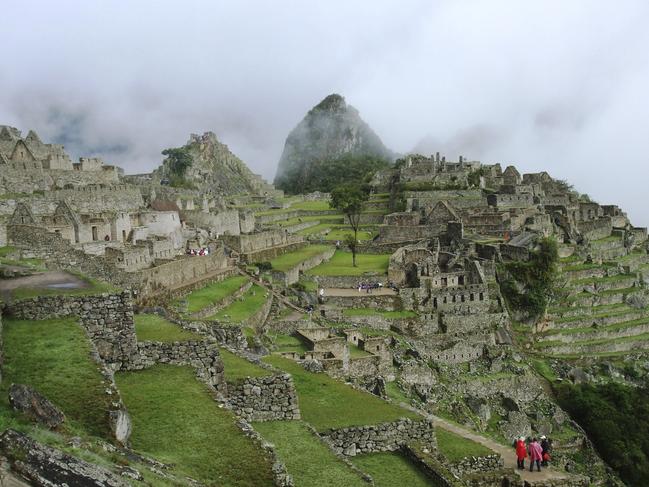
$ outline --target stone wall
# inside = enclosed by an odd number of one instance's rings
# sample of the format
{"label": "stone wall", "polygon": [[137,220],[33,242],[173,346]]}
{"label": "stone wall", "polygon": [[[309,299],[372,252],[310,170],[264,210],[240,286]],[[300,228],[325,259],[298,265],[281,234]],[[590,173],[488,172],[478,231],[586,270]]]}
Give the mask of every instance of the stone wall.
{"label": "stone wall", "polygon": [[209,213],[201,211],[183,211],[182,216],[186,221],[197,227],[210,229],[214,234],[221,235],[239,235],[241,232],[240,225],[239,210],[224,210],[213,213]]}
{"label": "stone wall", "polygon": [[324,299],[326,304],[341,308],[371,308],[392,311],[401,309],[401,298],[397,295],[373,295],[362,292],[357,295],[346,297],[348,296],[328,296],[325,294]]}
{"label": "stone wall", "polygon": [[581,233],[583,237],[592,240],[597,240],[605,238],[611,235],[612,229],[612,222],[610,217],[604,217],[596,220],[586,221],[581,221],[577,223],[577,230]]}
{"label": "stone wall", "polygon": [[0,384],[2,381],[3,376],[2,373],[2,369],[4,361],[4,357],[3,338],[3,333],[2,314],[2,310],[0,307]]}
{"label": "stone wall", "polygon": [[147,368],[159,363],[178,365],[189,365],[196,369],[197,378],[225,395],[227,389],[223,373],[224,367],[216,344],[198,340],[168,343],[146,341],[137,343],[138,356],[125,367],[129,370],[139,370]]}
{"label": "stone wall", "polygon": [[437,237],[445,233],[447,229],[447,225],[418,225],[406,226],[384,225],[379,225],[379,240],[382,242],[407,242]]}
{"label": "stone wall", "polygon": [[498,454],[489,455],[476,457],[474,456],[466,457],[459,461],[449,464],[449,470],[456,475],[460,477],[469,474],[486,472],[492,470],[502,469],[505,466],[502,457]]}
{"label": "stone wall", "polygon": [[67,296],[63,295],[43,296],[14,302],[6,306],[5,313],[18,319],[31,320],[43,320],[53,318],[74,316],[79,317],[80,323],[93,343],[101,359],[114,370],[118,370],[137,359],[138,352],[133,317],[132,303],[130,293],[125,292],[120,294],[108,294],[84,296]]}
{"label": "stone wall", "polygon": [[355,426],[328,431],[321,435],[334,451],[338,454],[349,456],[365,453],[388,451],[394,451],[411,442],[418,442],[431,448],[436,448],[436,439],[432,422],[427,420],[415,421],[407,418],[388,423],[365,426]]}
{"label": "stone wall", "polygon": [[234,411],[248,421],[296,420],[300,418],[300,414],[297,396],[291,376],[287,374],[282,374],[265,377],[247,378],[239,382],[228,384],[228,404]]}

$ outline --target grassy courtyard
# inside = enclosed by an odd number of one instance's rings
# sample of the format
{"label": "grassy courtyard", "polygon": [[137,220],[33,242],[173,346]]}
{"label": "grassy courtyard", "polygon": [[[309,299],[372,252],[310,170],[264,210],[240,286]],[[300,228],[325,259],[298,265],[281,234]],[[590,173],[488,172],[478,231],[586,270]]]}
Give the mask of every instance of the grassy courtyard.
{"label": "grassy courtyard", "polygon": [[152,314],[136,314],[134,318],[136,334],[138,341],[154,341],[170,343],[170,342],[194,340],[202,340],[204,337],[196,333],[186,330],[158,315]]}
{"label": "grassy courtyard", "polygon": [[308,275],[331,276],[361,276],[365,274],[376,274],[383,275],[387,273],[390,255],[388,254],[356,254],[356,267],[352,267],[352,256],[351,252],[341,251],[336,251],[331,259],[306,272]]}
{"label": "grassy courtyard", "polygon": [[260,367],[241,357],[225,349],[220,349],[220,355],[224,365],[224,372],[226,381],[233,382],[250,377],[265,377],[270,375],[273,373],[261,367]]}
{"label": "grassy courtyard", "polygon": [[274,421],[270,422],[255,423],[254,428],[268,441],[274,444],[281,459],[286,465],[289,472],[294,478],[296,486],[305,487],[362,487],[368,484],[361,479],[361,477],[335,456],[333,452],[323,443],[317,439],[301,421]]}
{"label": "grassy courtyard", "polygon": [[464,438],[442,428],[435,428],[437,439],[438,449],[449,461],[454,462],[470,456],[483,456],[495,453],[488,448],[471,440]]}
{"label": "grassy courtyard", "polygon": [[74,319],[51,319],[40,321],[23,321],[5,320],[3,333],[5,360],[3,367],[3,380],[0,386],[0,408],[9,411],[7,394],[10,384],[17,383],[29,385],[44,395],[66,414],[66,429],[81,430],[88,434],[106,438],[110,435],[106,412],[109,407],[110,397],[105,394],[105,386],[97,364],[91,359],[91,347],[83,329]]}
{"label": "grassy courtyard", "polygon": [[295,251],[283,254],[270,261],[273,269],[280,271],[287,271],[295,267],[302,262],[323,252],[331,248],[329,245],[309,245]]}
{"label": "grassy courtyard", "polygon": [[428,487],[432,485],[429,478],[406,458],[402,455],[396,452],[380,452],[360,455],[353,458],[352,463],[366,473],[372,476],[374,480],[374,485],[378,487],[390,487],[400,485],[412,487]]}
{"label": "grassy courtyard", "polygon": [[197,381],[191,368],[166,365],[157,365],[143,371],[118,373],[115,378],[133,422],[132,447],[164,462],[176,465],[178,471],[208,485],[222,485],[242,487],[274,486],[270,462],[259,447],[236,427],[234,414],[217,406],[206,386]]}
{"label": "grassy courtyard", "polygon": [[194,313],[223,300],[224,298],[233,294],[243,286],[249,279],[244,276],[234,276],[218,282],[215,282],[192,292],[184,298],[187,302],[187,312]]}
{"label": "grassy courtyard", "polygon": [[323,373],[318,374],[309,372],[294,361],[275,355],[267,356],[264,360],[274,366],[292,374],[297,392],[303,419],[320,431],[332,428],[338,428],[355,425],[368,425],[394,421],[404,417],[422,419],[419,415],[382,400],[375,396],[352,388],[334,379]]}
{"label": "grassy courtyard", "polygon": [[262,287],[255,284],[238,299],[208,318],[212,320],[223,321],[238,323],[242,322],[248,319],[258,312],[265,303],[267,299],[267,291]]}

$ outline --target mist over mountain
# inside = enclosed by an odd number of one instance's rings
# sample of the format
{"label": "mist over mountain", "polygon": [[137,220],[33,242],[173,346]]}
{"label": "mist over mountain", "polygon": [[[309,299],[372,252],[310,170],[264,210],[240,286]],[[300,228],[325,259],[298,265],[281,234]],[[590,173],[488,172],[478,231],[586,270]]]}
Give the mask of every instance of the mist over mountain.
{"label": "mist over mountain", "polygon": [[275,182],[277,187],[288,192],[296,192],[309,183],[311,178],[317,175],[319,167],[344,156],[368,156],[386,160],[394,159],[394,154],[383,143],[379,137],[361,117],[357,109],[348,104],[341,95],[331,94],[310,110],[304,118],[288,135],[278,166]]}

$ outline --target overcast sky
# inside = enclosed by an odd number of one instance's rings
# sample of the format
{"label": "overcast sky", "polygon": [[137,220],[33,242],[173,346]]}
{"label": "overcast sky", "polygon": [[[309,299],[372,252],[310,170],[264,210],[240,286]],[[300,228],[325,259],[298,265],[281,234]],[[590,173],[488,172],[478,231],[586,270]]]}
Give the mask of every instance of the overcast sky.
{"label": "overcast sky", "polygon": [[272,180],[287,134],[313,105],[332,92],[343,94],[390,148],[399,152],[440,150],[453,159],[460,154],[487,162],[513,163],[526,172],[546,170],[601,202],[622,204],[636,224],[649,225],[649,131],[647,126],[649,78],[649,6],[647,0],[473,1],[261,1],[28,1],[2,2],[2,67],[0,71],[0,122],[37,131],[45,141],[63,142],[74,157],[96,154],[132,173],[149,171],[161,162],[160,150],[184,144],[190,134],[211,130],[255,171]]}

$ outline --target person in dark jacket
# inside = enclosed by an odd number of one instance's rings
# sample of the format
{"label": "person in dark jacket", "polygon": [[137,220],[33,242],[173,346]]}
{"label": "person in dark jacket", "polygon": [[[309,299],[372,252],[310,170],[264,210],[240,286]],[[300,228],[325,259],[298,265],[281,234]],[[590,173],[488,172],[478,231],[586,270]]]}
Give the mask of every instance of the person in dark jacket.
{"label": "person in dark jacket", "polygon": [[541,443],[540,443],[542,450],[542,466],[547,467],[548,463],[550,459],[550,443],[546,436],[544,435],[542,436],[541,437]]}

